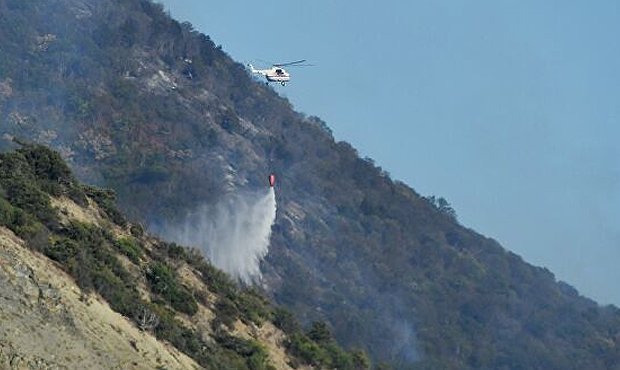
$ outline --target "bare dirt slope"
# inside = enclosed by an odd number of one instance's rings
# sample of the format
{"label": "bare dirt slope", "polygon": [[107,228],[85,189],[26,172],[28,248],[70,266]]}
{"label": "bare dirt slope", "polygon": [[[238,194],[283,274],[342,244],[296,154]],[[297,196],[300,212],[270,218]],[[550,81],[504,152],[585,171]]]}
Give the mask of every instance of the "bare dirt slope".
{"label": "bare dirt slope", "polygon": [[93,296],[86,297],[76,285],[72,279],[45,257],[23,247],[23,242],[7,229],[0,226],[0,369],[67,369],[72,368],[95,369],[154,369],[159,367],[171,369],[189,369],[200,368],[195,362],[169,345],[157,341],[152,335],[140,331],[125,318],[112,310],[104,301]]}

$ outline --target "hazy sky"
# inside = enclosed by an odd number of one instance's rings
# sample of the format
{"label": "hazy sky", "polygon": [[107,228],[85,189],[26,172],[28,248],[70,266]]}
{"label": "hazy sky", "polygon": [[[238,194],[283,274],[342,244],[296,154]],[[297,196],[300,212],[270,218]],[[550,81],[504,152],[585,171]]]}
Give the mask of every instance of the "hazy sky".
{"label": "hazy sky", "polygon": [[549,268],[559,278],[578,288],[581,293],[603,303],[620,304],[620,132],[620,1],[448,0],[388,0],[380,2],[368,0],[266,0],[258,1],[162,0],[175,18],[189,21],[239,62],[310,60],[315,66],[290,70],[294,81],[287,87],[276,87],[299,111],[322,118],[333,129],[336,139],[351,142],[360,152],[423,195],[444,196],[456,210],[462,224],[495,239],[531,263]]}

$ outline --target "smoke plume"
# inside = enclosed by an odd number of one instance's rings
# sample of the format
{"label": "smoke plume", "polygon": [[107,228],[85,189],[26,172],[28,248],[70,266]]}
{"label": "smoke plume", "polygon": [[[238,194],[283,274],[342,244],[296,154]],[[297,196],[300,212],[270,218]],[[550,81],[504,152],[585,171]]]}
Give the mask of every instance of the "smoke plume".
{"label": "smoke plume", "polygon": [[276,202],[274,189],[270,187],[268,191],[252,192],[230,195],[215,206],[203,206],[187,215],[183,221],[176,225],[169,225],[163,230],[164,237],[184,245],[199,247],[214,265],[249,285],[261,279],[260,266],[260,261],[264,258],[268,251],[272,226],[276,216]]}

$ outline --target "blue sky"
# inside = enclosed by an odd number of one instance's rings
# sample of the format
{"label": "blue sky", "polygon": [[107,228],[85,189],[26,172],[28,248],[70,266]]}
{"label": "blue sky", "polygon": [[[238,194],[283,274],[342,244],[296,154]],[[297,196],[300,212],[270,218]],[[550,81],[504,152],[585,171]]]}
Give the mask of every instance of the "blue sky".
{"label": "blue sky", "polygon": [[495,239],[533,264],[546,267],[585,295],[603,303],[620,304],[620,185],[620,47],[620,1],[611,1],[451,0],[437,1],[397,0],[375,1],[313,0],[215,1],[203,0],[160,0],[176,19],[189,21],[239,62],[255,62],[259,59],[281,62],[306,58],[316,66],[292,69],[293,81],[288,87],[276,87],[299,111],[322,118],[333,129],[336,139],[348,141],[399,180],[406,182],[421,194],[443,196],[454,206],[462,224]]}

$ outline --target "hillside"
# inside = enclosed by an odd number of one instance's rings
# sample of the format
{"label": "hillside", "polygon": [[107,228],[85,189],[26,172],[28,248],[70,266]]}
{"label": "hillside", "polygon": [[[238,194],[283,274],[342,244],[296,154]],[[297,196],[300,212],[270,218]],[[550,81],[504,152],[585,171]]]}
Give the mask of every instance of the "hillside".
{"label": "hillside", "polygon": [[194,250],[163,242],[144,233],[140,226],[127,223],[112,204],[113,193],[77,183],[58,154],[42,146],[27,145],[16,151],[0,155],[0,325],[0,367],[14,369],[30,368],[149,369],[300,369],[321,368],[366,369],[370,365],[362,352],[347,353],[338,347],[323,323],[315,322],[306,336],[290,313],[272,306],[253,289],[238,289],[231,279],[208,263]]}
{"label": "hillside", "polygon": [[615,369],[620,365],[620,312],[615,306],[602,307],[580,295],[546,269],[529,265],[494,241],[460,225],[448,204],[418,194],[405,184],[395,181],[369,159],[362,159],[347,142],[335,142],[325,122],[294,111],[289,103],[268,87],[251,79],[247,72],[208,37],[194,30],[191,25],[170,19],[159,5],[143,0],[0,0],[0,133],[3,149],[13,148],[13,136],[49,145],[60,152],[80,180],[115,189],[120,207],[134,220],[161,234],[191,213],[219,202],[232,194],[264,187],[267,173],[278,173],[277,201],[278,209],[269,252],[261,264],[264,290],[277,302],[294,311],[305,325],[325,319],[339,341],[349,348],[365,348],[376,363],[384,361],[399,369]]}
{"label": "hillside", "polygon": [[69,276],[45,257],[26,248],[24,241],[18,238],[9,230],[3,227],[0,230],[0,282],[2,321],[0,335],[0,368],[7,369],[36,368],[55,369],[79,364],[86,368],[153,369],[160,365],[168,368],[189,369],[199,368],[198,364],[172,347],[157,341],[155,337],[142,332],[119,314],[110,309],[106,302],[97,297],[87,297]]}

